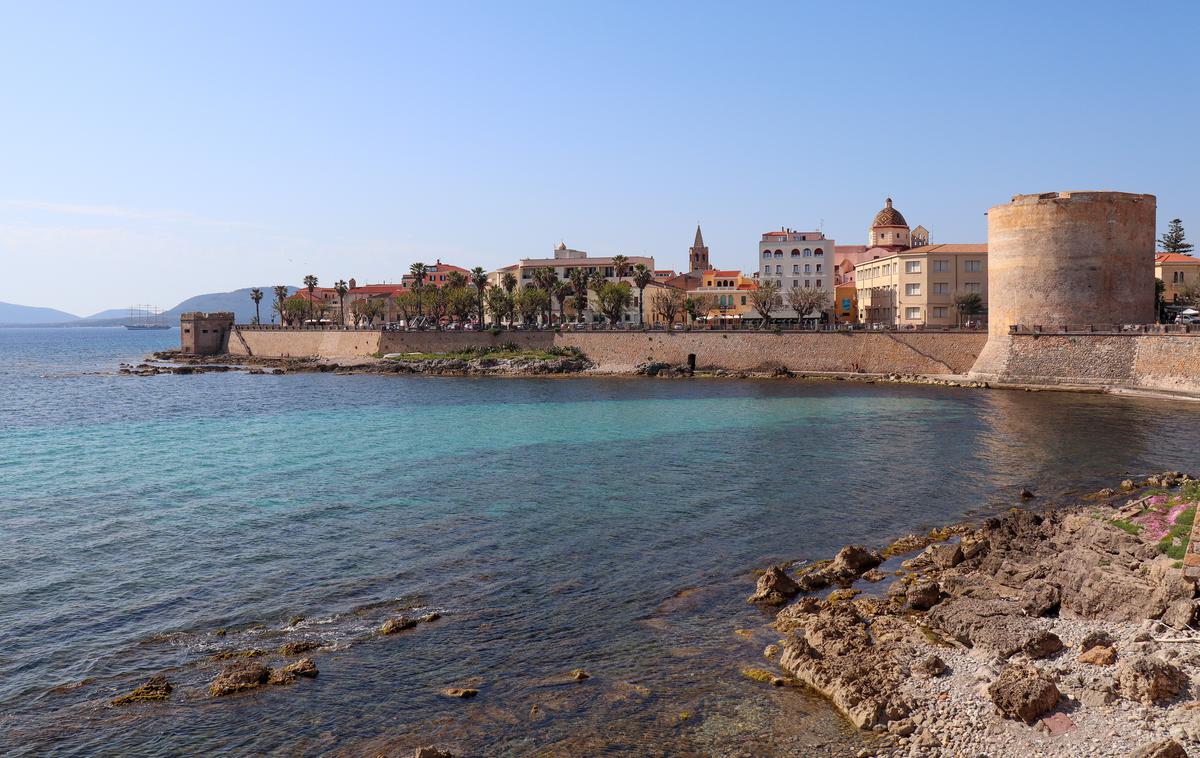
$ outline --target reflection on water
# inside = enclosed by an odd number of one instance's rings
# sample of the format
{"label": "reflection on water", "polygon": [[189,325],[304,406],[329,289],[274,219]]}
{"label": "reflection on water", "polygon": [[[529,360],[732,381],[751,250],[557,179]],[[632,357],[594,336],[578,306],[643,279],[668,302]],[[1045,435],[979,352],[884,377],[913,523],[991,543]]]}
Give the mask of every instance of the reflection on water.
{"label": "reflection on water", "polygon": [[[367,753],[439,741],[463,755],[853,755],[861,745],[824,703],[795,688],[773,689],[740,676],[742,666],[763,666],[762,648],[775,639],[765,614],[745,604],[755,569],[772,560],[826,557],[847,541],[880,544],[898,534],[955,520],[973,509],[1011,504],[1025,485],[1050,498],[1071,488],[1103,486],[1132,472],[1194,467],[1200,405],[1083,395],[789,381],[495,380],[369,376],[216,374],[135,378],[90,373],[158,346],[143,335],[0,330],[0,677],[0,748],[23,753]],[[276,648],[295,639],[319,641],[317,679],[215,702],[204,695],[221,651]],[[113,709],[106,701],[160,671],[177,685],[170,703]],[[398,635],[376,635],[381,620],[405,605],[441,611],[441,620]],[[448,699],[439,693],[451,685],[480,689],[473,700]],[[564,679],[576,667],[592,674],[583,683]]]}

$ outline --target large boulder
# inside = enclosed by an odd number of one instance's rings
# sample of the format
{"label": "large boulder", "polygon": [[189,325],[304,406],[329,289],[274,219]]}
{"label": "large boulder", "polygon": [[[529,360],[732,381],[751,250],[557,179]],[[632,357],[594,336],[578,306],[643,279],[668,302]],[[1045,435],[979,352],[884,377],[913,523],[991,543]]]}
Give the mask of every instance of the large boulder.
{"label": "large boulder", "polygon": [[1148,656],[1138,656],[1124,661],[1117,667],[1116,676],[1121,693],[1126,699],[1138,701],[1146,705],[1173,697],[1186,689],[1189,682],[1187,675],[1174,665],[1156,657]]}
{"label": "large boulder", "polygon": [[931,545],[927,550],[931,562],[934,567],[941,569],[947,569],[956,566],[964,560],[964,555],[960,544],[955,543],[951,544],[943,544]]}
{"label": "large boulder", "polygon": [[1026,616],[1018,604],[1005,600],[987,600],[969,597],[956,597],[937,605],[928,615],[930,623],[946,632],[963,644],[1005,658],[1023,651],[1035,658],[1061,649],[1061,641]]}
{"label": "large boulder", "polygon": [[842,548],[837,554],[829,566],[822,571],[833,581],[844,582],[856,579],[868,570],[879,566],[883,561],[882,554],[860,545],[850,545]]}
{"label": "large boulder", "polygon": [[1001,713],[1007,718],[1019,720],[1029,724],[1055,707],[1060,696],[1060,692],[1052,679],[1031,665],[1012,665],[1005,668],[997,679],[988,686],[988,694]]}
{"label": "large boulder", "polygon": [[271,671],[267,666],[250,661],[242,661],[226,667],[211,684],[209,690],[211,696],[218,697],[258,687],[268,682]]}
{"label": "large boulder", "polygon": [[1103,666],[1111,665],[1116,662],[1117,654],[1114,648],[1102,645],[1098,645],[1087,649],[1078,656],[1078,661],[1085,664]]}
{"label": "large boulder", "polygon": [[748,598],[748,602],[772,605],[781,605],[800,592],[800,587],[786,572],[784,565],[772,565],[758,579],[756,591]]}
{"label": "large boulder", "polygon": [[936,605],[941,599],[941,589],[937,582],[918,582],[913,584],[906,591],[906,601],[914,610],[925,611]]}

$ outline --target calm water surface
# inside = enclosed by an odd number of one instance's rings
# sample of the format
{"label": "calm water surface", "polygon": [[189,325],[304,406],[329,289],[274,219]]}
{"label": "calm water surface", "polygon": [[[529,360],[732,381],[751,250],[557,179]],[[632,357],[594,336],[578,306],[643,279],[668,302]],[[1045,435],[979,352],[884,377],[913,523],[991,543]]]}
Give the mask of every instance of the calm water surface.
{"label": "calm water surface", "polygon": [[[854,752],[856,740],[822,702],[798,690],[766,688],[739,675],[742,666],[761,666],[769,617],[745,604],[755,569],[772,560],[824,558],[848,541],[873,544],[1013,502],[1024,485],[1051,497],[1160,468],[1195,469],[1200,403],[1050,393],[992,392],[838,383],[600,379],[474,379],[373,376],[212,374],[139,378],[114,375],[116,364],[176,343],[178,332],[0,329],[0,750],[24,754],[393,754],[436,741],[463,755],[791,755]],[[299,638],[320,641],[318,679],[215,702],[204,695],[220,650],[268,649]],[[111,709],[108,699],[163,671],[177,686],[170,703]],[[440,611],[441,621],[382,639],[372,631],[402,606]],[[477,687],[473,701],[448,700],[438,693],[445,686]],[[576,667],[592,672],[587,682],[566,684],[562,676]]]}

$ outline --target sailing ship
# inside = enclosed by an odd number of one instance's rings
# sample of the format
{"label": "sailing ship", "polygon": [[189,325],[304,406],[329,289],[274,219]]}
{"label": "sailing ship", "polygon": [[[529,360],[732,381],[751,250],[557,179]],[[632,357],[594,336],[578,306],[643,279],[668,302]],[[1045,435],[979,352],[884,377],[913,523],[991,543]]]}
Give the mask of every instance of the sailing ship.
{"label": "sailing ship", "polygon": [[130,306],[129,313],[129,321],[123,325],[130,330],[165,330],[171,328],[161,310],[149,305]]}

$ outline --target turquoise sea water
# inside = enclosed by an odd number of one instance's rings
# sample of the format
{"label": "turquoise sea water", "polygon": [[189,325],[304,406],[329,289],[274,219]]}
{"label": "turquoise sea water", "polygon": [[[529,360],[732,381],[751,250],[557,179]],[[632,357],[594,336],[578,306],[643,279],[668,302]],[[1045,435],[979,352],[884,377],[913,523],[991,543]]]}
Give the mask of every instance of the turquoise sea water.
{"label": "turquoise sea water", "polygon": [[[435,741],[463,755],[785,755],[854,752],[856,740],[822,702],[794,689],[770,689],[740,676],[741,666],[762,666],[769,617],[745,604],[755,569],[775,560],[824,558],[848,541],[873,544],[1013,502],[1024,485],[1049,498],[1149,470],[1195,468],[1200,403],[1049,393],[991,392],[830,382],[595,379],[473,379],[385,376],[203,374],[138,378],[115,374],[117,364],[175,344],[177,331],[0,330],[0,749],[23,754],[394,754]],[[270,649],[297,639],[320,641],[318,679],[222,700],[206,698],[221,650]],[[177,687],[169,703],[111,709],[107,700],[164,671]],[[373,630],[400,607],[439,611],[442,620],[382,639]],[[464,702],[439,695],[444,686],[476,686],[480,696]],[[566,685],[563,676],[578,667],[593,677]]]}

